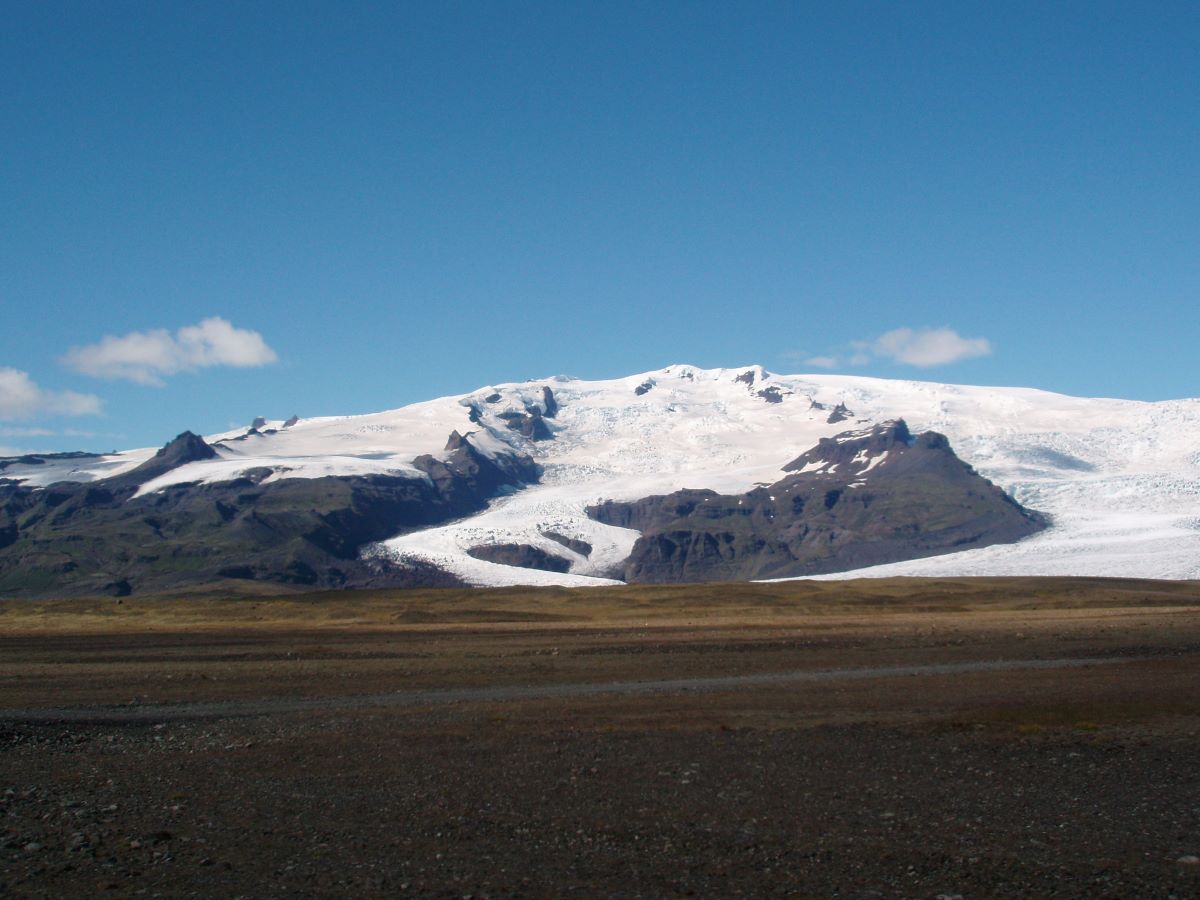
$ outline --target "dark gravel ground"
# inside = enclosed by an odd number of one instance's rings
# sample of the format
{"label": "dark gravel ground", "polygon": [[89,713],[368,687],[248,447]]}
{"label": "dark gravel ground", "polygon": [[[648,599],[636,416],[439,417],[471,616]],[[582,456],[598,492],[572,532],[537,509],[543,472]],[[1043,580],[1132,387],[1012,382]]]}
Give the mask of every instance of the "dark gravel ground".
{"label": "dark gravel ground", "polygon": [[[873,623],[805,621],[764,629],[478,631],[308,632],[139,635],[0,636],[0,708],[27,712],[0,718],[0,896],[25,897],[659,897],[1200,897],[1200,614],[1145,611],[885,619]],[[1096,656],[1106,663],[1058,668],[1012,667],[792,681],[760,676],[803,668],[898,666]],[[617,694],[555,693],[554,685],[652,679],[709,678],[708,689]],[[432,687],[459,688],[460,703],[376,705],[363,696]],[[154,711],[177,703],[228,704],[207,717],[154,720]],[[54,707],[94,707],[96,715],[57,716]],[[750,674],[736,689],[719,678]],[[541,687],[524,693],[491,685]]]}
{"label": "dark gravel ground", "polygon": [[400,714],[395,711],[273,717],[146,726],[10,725],[0,735],[0,895],[41,897],[112,895],[285,897],[418,894],[429,896],[739,896],[744,895],[934,897],[1029,896],[1200,897],[1200,799],[1200,740],[1195,721],[1116,728],[886,722],[733,728],[712,725],[699,711],[652,728],[606,726],[603,706],[579,712],[591,727],[563,729],[563,709],[467,707]]}

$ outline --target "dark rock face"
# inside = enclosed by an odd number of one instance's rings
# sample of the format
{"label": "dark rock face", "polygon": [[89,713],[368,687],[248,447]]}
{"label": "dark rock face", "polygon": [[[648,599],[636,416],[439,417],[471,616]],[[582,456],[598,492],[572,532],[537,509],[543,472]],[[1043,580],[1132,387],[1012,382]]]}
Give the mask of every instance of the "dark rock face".
{"label": "dark rock face", "polygon": [[517,432],[533,441],[539,441],[552,439],[553,435],[544,420],[540,409],[535,407],[523,413],[512,411],[500,413],[498,417],[502,419],[508,429]]}
{"label": "dark rock face", "polygon": [[735,379],[736,382],[743,383],[749,386],[753,386],[755,379],[755,375],[754,371],[750,370],[738,375]]}
{"label": "dark rock face", "polygon": [[502,486],[527,484],[537,480],[541,471],[537,464],[527,456],[514,456],[496,461],[479,452],[467,438],[461,438],[458,447],[443,460],[425,454],[413,460],[413,465],[428,476],[444,501],[449,507],[447,518],[461,516],[479,510]]}
{"label": "dark rock face", "polygon": [[282,426],[284,429],[291,428],[299,422],[299,416],[294,414],[284,422]]}
{"label": "dark rock face", "polygon": [[585,557],[589,557],[593,549],[591,544],[583,540],[569,537],[553,531],[541,531],[542,536],[552,540]]}
{"label": "dark rock face", "polygon": [[498,402],[502,399],[501,394],[497,392],[493,392],[483,399],[485,403],[492,404]]}
{"label": "dark rock face", "polygon": [[844,403],[838,403],[834,408],[829,417],[825,420],[829,424],[835,424],[847,420],[853,415],[852,411],[847,408]]}
{"label": "dark rock face", "polygon": [[554,418],[557,414],[559,408],[557,400],[551,388],[547,386],[543,386],[543,415],[547,418]]}
{"label": "dark rock face", "polygon": [[711,491],[683,491],[630,503],[607,502],[587,510],[598,521],[643,531],[625,565],[625,580],[649,582],[741,580],[821,574],[1019,540],[1046,527],[1045,518],[1022,507],[956,457],[945,437],[932,431],[912,437],[903,421],[826,440],[785,468],[795,473],[772,485],[740,496],[723,496]]}
{"label": "dark rock face", "polygon": [[605,524],[647,532],[658,530],[671,523],[691,516],[699,506],[721,496],[710,490],[682,490],[669,495],[654,496],[631,502],[605,501],[586,510],[590,517]]}
{"label": "dark rock face", "polygon": [[442,460],[426,456],[413,461],[429,478],[376,475],[264,481],[271,469],[256,470],[229,482],[178,485],[136,498],[137,486],[164,471],[213,451],[197,437],[184,433],[143,466],[127,474],[86,484],[60,483],[39,491],[11,484],[0,486],[0,595],[90,594],[163,590],[233,578],[324,588],[450,585],[457,580],[432,566],[358,558],[365,544],[477,512],[505,485],[519,486],[536,480],[540,471],[531,458],[515,455],[494,460],[477,451],[467,436]]}
{"label": "dark rock face", "polygon": [[755,393],[757,396],[769,403],[781,403],[784,398],[778,387],[772,385]]}
{"label": "dark rock face", "polygon": [[638,385],[634,390],[635,396],[642,396],[649,392],[655,385],[653,381],[648,380]]}
{"label": "dark rock face", "polygon": [[553,439],[553,434],[541,416],[536,414],[536,409],[535,414],[531,415],[522,428],[521,433],[527,437],[534,441],[550,440]]}
{"label": "dark rock face", "polygon": [[98,458],[101,454],[79,451],[39,454],[29,454],[13,457],[0,457],[0,472],[12,465],[20,464],[25,465],[43,465],[49,460],[85,459],[92,458]]}
{"label": "dark rock face", "polygon": [[[844,466],[862,469],[867,463],[854,461],[860,458],[868,461],[890,451],[910,446],[916,440],[902,419],[884,426],[879,426],[860,432],[849,432],[830,438],[822,438],[816,446],[781,468],[786,472],[797,472],[807,468],[811,471],[820,465],[828,468]],[[949,444],[945,437],[935,432],[926,432],[927,440],[942,442],[948,450]]]}
{"label": "dark rock face", "polygon": [[155,456],[125,474],[104,480],[107,486],[118,489],[131,486],[139,486],[187,463],[217,458],[218,453],[200,437],[189,431],[185,431],[156,452]]}
{"label": "dark rock face", "polygon": [[570,563],[567,559],[550,554],[534,546],[525,544],[499,544],[495,545],[481,545],[469,548],[467,552],[471,556],[484,561],[524,568],[563,573],[569,571]]}
{"label": "dark rock face", "polygon": [[244,442],[250,438],[259,436],[260,432],[257,429],[251,428],[245,432],[234,437],[217,439],[211,446],[223,446],[228,444]]}

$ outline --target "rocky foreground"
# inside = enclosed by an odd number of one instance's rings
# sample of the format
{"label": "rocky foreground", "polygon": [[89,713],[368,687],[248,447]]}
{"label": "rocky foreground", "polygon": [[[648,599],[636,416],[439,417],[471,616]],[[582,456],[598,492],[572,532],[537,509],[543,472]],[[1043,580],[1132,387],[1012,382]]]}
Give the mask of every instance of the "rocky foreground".
{"label": "rocky foreground", "polygon": [[[1200,893],[1200,695],[1200,608],[1193,604],[1132,608],[913,612],[893,606],[862,613],[750,617],[742,627],[650,618],[648,625],[464,624],[406,624],[355,630],[242,623],[221,630],[52,633],[8,629],[0,644],[0,895],[21,897],[148,896],[792,896],[975,897],[1005,896],[1186,897]],[[557,685],[988,661],[1018,662],[1011,670],[762,683],[736,689],[554,695]],[[362,701],[394,691],[540,685],[529,697],[440,703]],[[1104,663],[1035,669],[1036,660],[1103,659]]]}

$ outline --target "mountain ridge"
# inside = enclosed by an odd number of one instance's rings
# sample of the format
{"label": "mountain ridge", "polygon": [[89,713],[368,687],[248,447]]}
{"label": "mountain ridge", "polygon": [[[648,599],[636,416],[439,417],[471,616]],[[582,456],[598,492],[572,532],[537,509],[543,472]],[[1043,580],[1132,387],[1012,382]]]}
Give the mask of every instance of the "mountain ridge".
{"label": "mountain ridge", "polygon": [[631,504],[608,503],[588,508],[588,514],[606,523],[630,525],[641,533],[623,570],[624,581],[649,582],[760,580],[814,575],[1016,541],[1041,531],[1049,524],[1043,516],[1022,507],[956,457],[946,437],[931,431],[913,436],[903,419],[821,440],[816,447],[781,468],[787,475],[773,484],[738,495],[723,496],[710,491],[684,491]]}
{"label": "mountain ridge", "polygon": [[[944,433],[961,459],[1024,505],[1050,515],[1053,526],[1018,543],[854,572],[872,574],[1100,574],[1171,578],[1200,578],[1200,400],[1158,402],[1077,398],[1031,388],[994,388],[835,375],[777,375],[758,366],[707,370],[681,365],[603,381],[585,381],[564,376],[499,385],[373,414],[256,422],[255,427],[207,437],[218,457],[186,463],[138,486],[137,497],[149,497],[182,485],[221,484],[258,471],[267,485],[299,479],[366,477],[430,480],[414,461],[424,456],[444,462],[450,432],[466,435],[485,460],[527,455],[542,471],[520,489],[498,486],[484,509],[465,517],[387,538],[362,548],[364,560],[432,566],[467,584],[606,584],[629,556],[639,534],[589,519],[586,508],[606,500],[628,502],[689,488],[736,496],[781,479],[786,464],[838,434],[903,418],[914,432]],[[127,472],[150,459],[153,449],[94,457],[1,461],[0,483],[37,490],[61,480],[87,482]],[[468,551],[486,545],[526,546],[567,562],[566,573],[525,569],[483,560]],[[563,540],[591,547],[587,555],[571,549]]]}

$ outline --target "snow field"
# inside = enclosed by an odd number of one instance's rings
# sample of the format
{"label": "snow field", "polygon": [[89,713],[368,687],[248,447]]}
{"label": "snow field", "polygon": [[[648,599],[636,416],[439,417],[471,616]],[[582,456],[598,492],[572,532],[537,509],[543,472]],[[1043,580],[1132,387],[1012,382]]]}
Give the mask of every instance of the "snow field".
{"label": "snow field", "polygon": [[[593,522],[584,508],[605,499],[634,500],[687,487],[737,493],[781,479],[784,466],[824,438],[902,417],[914,433],[932,429],[946,434],[958,455],[1025,505],[1052,516],[1052,528],[1019,543],[827,576],[1041,574],[1200,578],[1200,400],[1145,402],[1071,397],[1025,388],[989,388],[835,375],[778,376],[753,367],[706,370],[674,365],[663,370],[612,380],[587,382],[563,377],[483,388],[465,397],[448,397],[370,415],[305,419],[287,428],[270,421],[258,435],[236,431],[210,437],[221,458],[183,466],[142,487],[143,494],[179,483],[228,480],[252,468],[270,467],[275,478],[381,473],[416,476],[411,460],[424,453],[440,455],[451,431],[472,432],[471,442],[488,456],[527,452],[545,468],[542,483],[498,498],[483,512],[464,520],[387,540],[366,552],[433,562],[472,584],[605,584],[633,545],[638,533]],[[154,454],[150,448],[92,459],[52,461],[42,466],[14,465],[0,475],[38,486],[61,480],[84,481],[126,472]],[[475,560],[466,550],[489,542],[530,544],[571,562],[566,575],[521,569]],[[551,387],[560,409],[546,421],[555,439],[533,443],[507,428],[501,414],[543,407],[543,386]],[[587,541],[594,549],[587,558],[546,537],[546,530]],[[851,418],[831,425],[825,419],[839,402],[850,408]],[[783,400],[774,404],[757,393],[768,389]],[[468,421],[471,406],[479,411],[480,423]]]}

